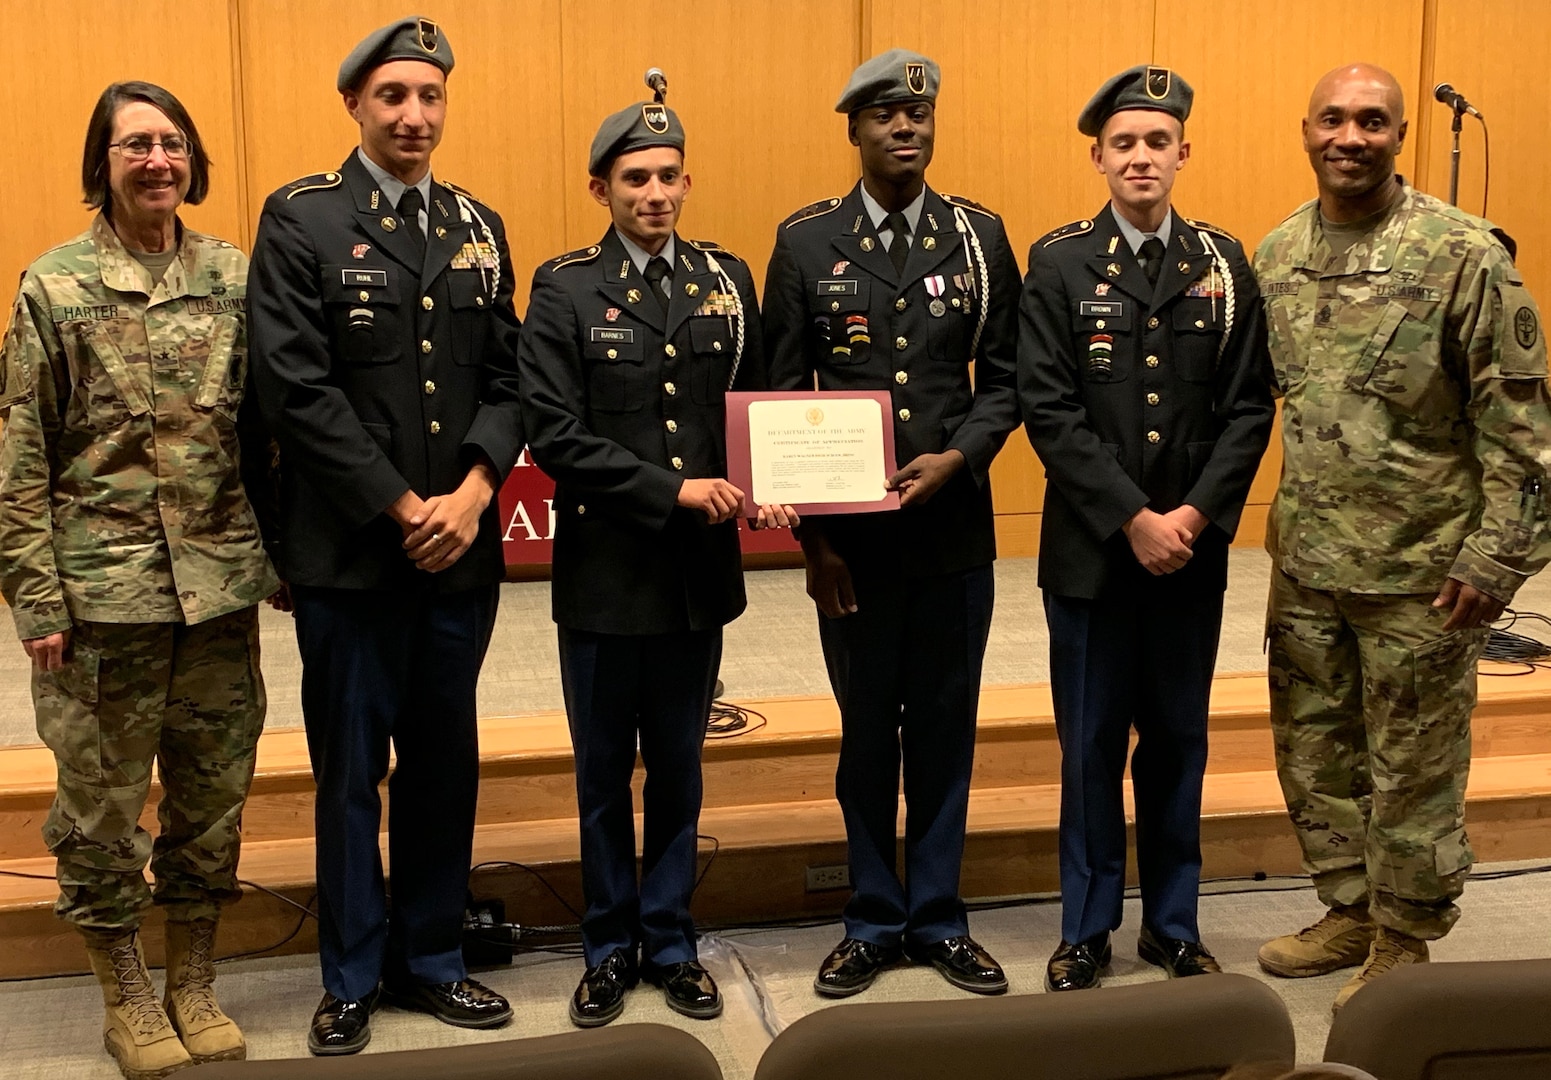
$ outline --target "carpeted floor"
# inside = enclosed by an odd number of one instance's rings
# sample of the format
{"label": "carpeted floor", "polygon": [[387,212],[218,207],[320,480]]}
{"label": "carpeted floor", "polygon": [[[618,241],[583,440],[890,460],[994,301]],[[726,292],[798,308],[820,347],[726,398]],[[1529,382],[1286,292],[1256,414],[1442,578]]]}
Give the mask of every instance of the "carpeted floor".
{"label": "carpeted floor", "polygon": [[[800,928],[719,932],[702,942],[702,957],[721,984],[728,1004],[722,1018],[705,1022],[690,1021],[667,1010],[658,992],[644,987],[631,994],[622,1022],[661,1022],[690,1031],[714,1051],[728,1080],[748,1079],[774,1033],[808,1012],[833,1005],[811,992],[815,968],[841,935],[838,923]],[[100,1000],[95,983],[85,977],[0,984],[0,1059],[7,1080],[113,1080],[118,1073],[101,1049]],[[1261,941],[1312,922],[1322,910],[1311,891],[1287,881],[1205,896],[1201,904],[1202,934],[1226,969],[1263,978],[1281,995],[1295,1021],[1301,1060],[1319,1060],[1329,1028],[1329,1006],[1347,973],[1294,982],[1262,975],[1253,958]],[[479,978],[514,1001],[518,1018],[503,1030],[481,1033],[453,1029],[421,1015],[386,1009],[376,1014],[369,1053],[520,1038],[571,1030],[565,1006],[582,969],[580,959],[533,954],[508,968],[482,973]],[[1484,879],[1503,867],[1480,867],[1463,900],[1464,917],[1454,932],[1433,948],[1436,961],[1551,958],[1551,874],[1535,873],[1495,880]],[[320,994],[315,957],[292,957],[222,964],[218,987],[224,1007],[244,1026],[253,1058],[304,1057],[306,1027]],[[972,932],[1002,961],[1016,994],[1041,993],[1045,960],[1058,939],[1059,906],[1042,902],[972,914]],[[970,998],[926,968],[905,967],[884,974],[858,1001]],[[1163,975],[1134,957],[1139,904],[1129,900],[1107,983],[1118,985],[1160,980]]]}
{"label": "carpeted floor", "polygon": [[[806,595],[802,570],[766,570],[747,573],[748,611],[726,630],[722,676],[729,699],[741,700],[784,695],[828,695],[830,691],[817,638],[815,609]],[[480,716],[511,716],[562,709],[555,632],[550,616],[548,582],[505,584],[496,629],[483,669],[479,692]],[[984,669],[985,686],[1048,682],[1048,642],[1034,559],[1003,559],[996,564],[996,607]],[[1261,648],[1270,568],[1268,556],[1256,549],[1235,549],[1232,554],[1218,667],[1220,673],[1265,671]],[[262,610],[263,662],[269,705],[268,728],[300,727],[300,666],[290,617],[264,606]],[[8,618],[0,618],[0,746],[36,743],[27,662]],[[1551,575],[1542,575],[1522,588],[1516,607],[1551,613]]]}

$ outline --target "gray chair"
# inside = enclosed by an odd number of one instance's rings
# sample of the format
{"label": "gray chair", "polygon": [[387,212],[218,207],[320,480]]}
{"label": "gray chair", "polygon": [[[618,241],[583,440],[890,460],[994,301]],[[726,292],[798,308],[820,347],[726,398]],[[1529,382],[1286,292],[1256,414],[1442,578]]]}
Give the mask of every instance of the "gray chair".
{"label": "gray chair", "polygon": [[441,1048],[328,1058],[287,1059],[210,1063],[178,1074],[192,1080],[453,1080],[618,1080],[633,1077],[649,1077],[653,1080],[722,1080],[722,1074],[712,1053],[693,1036],[674,1028],[653,1024],[621,1024],[598,1030]]}
{"label": "gray chair", "polygon": [[803,1017],[777,1036],[759,1063],[754,1080],[935,1080],[958,1076],[989,1080],[1214,1080],[1228,1067],[1248,1061],[1275,1060],[1291,1068],[1296,1056],[1292,1022],[1279,997],[1265,984],[1243,975],[1216,975],[1082,992],[929,1002],[838,1005]]}
{"label": "gray chair", "polygon": [[1551,1076],[1551,960],[1433,963],[1406,967],[1384,975],[1357,993],[1335,1017],[1325,1048],[1325,1060],[1355,1065],[1385,1080],[1520,1080]]}

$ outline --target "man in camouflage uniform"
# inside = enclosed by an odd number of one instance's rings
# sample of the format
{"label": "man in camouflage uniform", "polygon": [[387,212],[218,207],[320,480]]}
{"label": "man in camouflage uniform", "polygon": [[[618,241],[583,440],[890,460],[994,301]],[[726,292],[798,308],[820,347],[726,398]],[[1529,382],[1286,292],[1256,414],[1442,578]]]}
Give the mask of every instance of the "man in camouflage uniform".
{"label": "man in camouflage uniform", "polygon": [[[197,1061],[243,1057],[244,1039],[210,994],[215,926],[223,903],[236,898],[240,821],[265,710],[255,605],[278,587],[237,464],[265,469],[268,450],[244,419],[246,257],[231,244],[184,229],[175,214],[180,201],[199,202],[207,189],[208,163],[194,126],[176,98],[148,83],[109,86],[97,106],[86,140],[87,202],[102,209],[87,232],[39,257],[23,276],[0,363],[0,407],[5,419],[0,455],[0,584],[34,668],[33,687],[39,735],[57,756],[58,792],[42,834],[58,861],[58,914],[81,930],[108,1006],[104,1041],[127,1076],[156,1076]],[[168,986],[165,1007],[153,995],[136,930],[153,901],[166,909]],[[163,788],[156,841],[137,823],[149,792],[153,760]],[[149,861],[156,882],[152,891],[142,874]]]}
{"label": "man in camouflage uniform", "polygon": [[1548,556],[1543,450],[1551,436],[1546,353],[1536,306],[1490,224],[1410,188],[1393,170],[1406,131],[1401,90],[1389,73],[1366,64],[1331,71],[1315,88],[1303,130],[1320,197],[1300,208],[1265,239],[1256,257],[1283,413],[1284,467],[1266,543],[1275,563],[1268,621],[1271,710],[1279,774],[1308,871],[1329,911],[1317,924],[1262,946],[1259,963],[1271,973],[1297,978],[1362,965],[1335,1001],[1338,1009],[1368,981],[1393,967],[1427,960],[1427,943],[1449,931],[1473,856],[1463,826],[1476,670],[1489,625]]}

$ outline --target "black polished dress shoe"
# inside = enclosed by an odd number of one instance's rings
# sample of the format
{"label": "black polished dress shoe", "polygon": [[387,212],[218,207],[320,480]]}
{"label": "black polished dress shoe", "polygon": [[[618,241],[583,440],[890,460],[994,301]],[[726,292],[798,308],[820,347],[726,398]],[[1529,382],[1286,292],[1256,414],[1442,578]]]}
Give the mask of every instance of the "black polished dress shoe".
{"label": "black polished dress shoe", "polygon": [[1220,973],[1222,969],[1211,953],[1198,941],[1171,938],[1154,932],[1144,923],[1139,934],[1138,945],[1138,955],[1146,962],[1163,968],[1170,978]]}
{"label": "black polished dress shoe", "polygon": [[383,996],[385,1001],[399,1008],[427,1013],[452,1026],[478,1029],[498,1027],[508,1022],[513,1014],[509,1002],[503,997],[474,980],[466,978],[460,981],[438,984],[411,983],[393,985],[384,983]]}
{"label": "black polished dress shoe", "polygon": [[869,987],[883,969],[897,963],[901,956],[900,946],[886,946],[846,937],[831,951],[822,964],[814,983],[815,990],[820,994],[832,997],[844,997],[859,993]]}
{"label": "black polished dress shoe", "polygon": [[905,949],[907,955],[915,962],[929,964],[953,985],[972,992],[984,994],[1000,994],[1007,990],[1007,980],[1001,967],[987,951],[967,935],[948,938],[925,946],[907,945]]}
{"label": "black polished dress shoe", "polygon": [[722,998],[714,980],[697,960],[663,965],[642,964],[641,979],[663,989],[668,1006],[675,1011],[690,1018],[709,1019],[720,1015],[723,1008]]}
{"label": "black polished dress shoe", "polygon": [[1108,932],[1075,944],[1062,940],[1047,964],[1046,989],[1053,992],[1089,989],[1099,986],[1101,969],[1110,963],[1112,954]]}
{"label": "black polished dress shoe", "polygon": [[579,1027],[595,1027],[605,1025],[618,1017],[623,1011],[626,992],[637,985],[638,975],[634,959],[623,951],[616,949],[599,964],[587,969],[572,997],[569,1007],[570,1020]]}
{"label": "black polished dress shoe", "polygon": [[378,991],[374,990],[364,998],[354,1001],[345,1001],[325,992],[312,1020],[307,1041],[309,1051],[314,1055],[327,1056],[353,1054],[363,1049],[370,1041],[370,1015],[378,1004]]}

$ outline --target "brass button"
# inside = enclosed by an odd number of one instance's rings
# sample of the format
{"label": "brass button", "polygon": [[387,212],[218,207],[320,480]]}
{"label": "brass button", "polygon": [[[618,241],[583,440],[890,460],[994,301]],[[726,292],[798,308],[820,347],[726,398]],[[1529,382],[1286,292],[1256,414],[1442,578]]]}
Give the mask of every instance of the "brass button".
{"label": "brass button", "polygon": [[897,384],[903,385],[907,383],[909,377],[907,372],[903,371],[897,371],[894,376],[894,378]]}
{"label": "brass button", "polygon": [[618,354],[616,349],[611,348],[607,350],[606,355],[608,359],[612,360],[617,358]]}
{"label": "brass button", "polygon": [[359,294],[359,299],[363,302],[369,301],[370,295],[368,291],[362,290]]}
{"label": "brass button", "polygon": [[1159,443],[1161,439],[1161,434],[1155,430],[1147,431],[1147,438],[1150,443],[1155,444]]}
{"label": "brass button", "polygon": [[432,420],[429,426],[430,434],[435,435],[440,434],[441,426],[438,421]]}
{"label": "brass button", "polygon": [[1204,329],[1206,325],[1203,320],[1199,319],[1195,321],[1195,326],[1199,329]]}
{"label": "brass button", "polygon": [[896,338],[895,344],[897,350],[903,350],[908,347],[908,342],[906,338],[902,336]]}
{"label": "brass button", "polygon": [[1159,358],[1155,355],[1148,355],[1143,362],[1150,368],[1155,368],[1159,366]]}
{"label": "brass button", "polygon": [[434,301],[432,297],[428,296],[423,296],[421,302],[422,309],[429,311],[434,308]]}
{"label": "brass button", "polygon": [[683,466],[683,458],[676,456],[671,459],[671,465],[677,470],[682,470]]}
{"label": "brass button", "polygon": [[429,354],[433,348],[432,342],[428,340],[422,340],[420,347],[423,354]]}
{"label": "brass button", "polygon": [[664,386],[665,393],[670,396],[674,396],[676,393],[676,387],[674,383],[665,381]]}
{"label": "brass button", "polygon": [[831,308],[832,311],[838,311],[840,306],[838,301],[832,301]]}
{"label": "brass button", "polygon": [[678,426],[675,420],[670,419],[666,421],[666,430],[670,433],[676,433]]}
{"label": "brass button", "polygon": [[485,306],[485,298],[482,296],[476,296],[476,306],[481,307]]}
{"label": "brass button", "polygon": [[424,390],[425,394],[430,395],[434,394],[436,390],[436,384],[431,380],[426,380],[424,384]]}
{"label": "brass button", "polygon": [[670,358],[676,357],[676,347],[670,343],[665,346],[665,354]]}
{"label": "brass button", "polygon": [[957,297],[953,297],[951,301],[951,305],[955,308],[959,308],[961,304],[961,300]]}
{"label": "brass button", "polygon": [[911,411],[907,408],[901,408],[898,412],[898,418],[903,422],[908,422],[911,417]]}
{"label": "brass button", "polygon": [[1148,405],[1153,406],[1159,405],[1161,399],[1157,393],[1148,393],[1146,397]]}
{"label": "brass button", "polygon": [[908,301],[902,297],[897,299],[894,306],[896,311],[901,312],[905,311],[908,306]]}
{"label": "brass button", "polygon": [[1105,320],[1101,319],[1096,321],[1096,328],[1101,330],[1106,328],[1107,324]]}
{"label": "brass button", "polygon": [[584,515],[586,512],[586,508],[584,504],[578,504],[577,511],[578,515]]}
{"label": "brass button", "polygon": [[1157,329],[1160,324],[1158,319],[1156,316],[1149,318],[1147,325],[1149,329]]}

